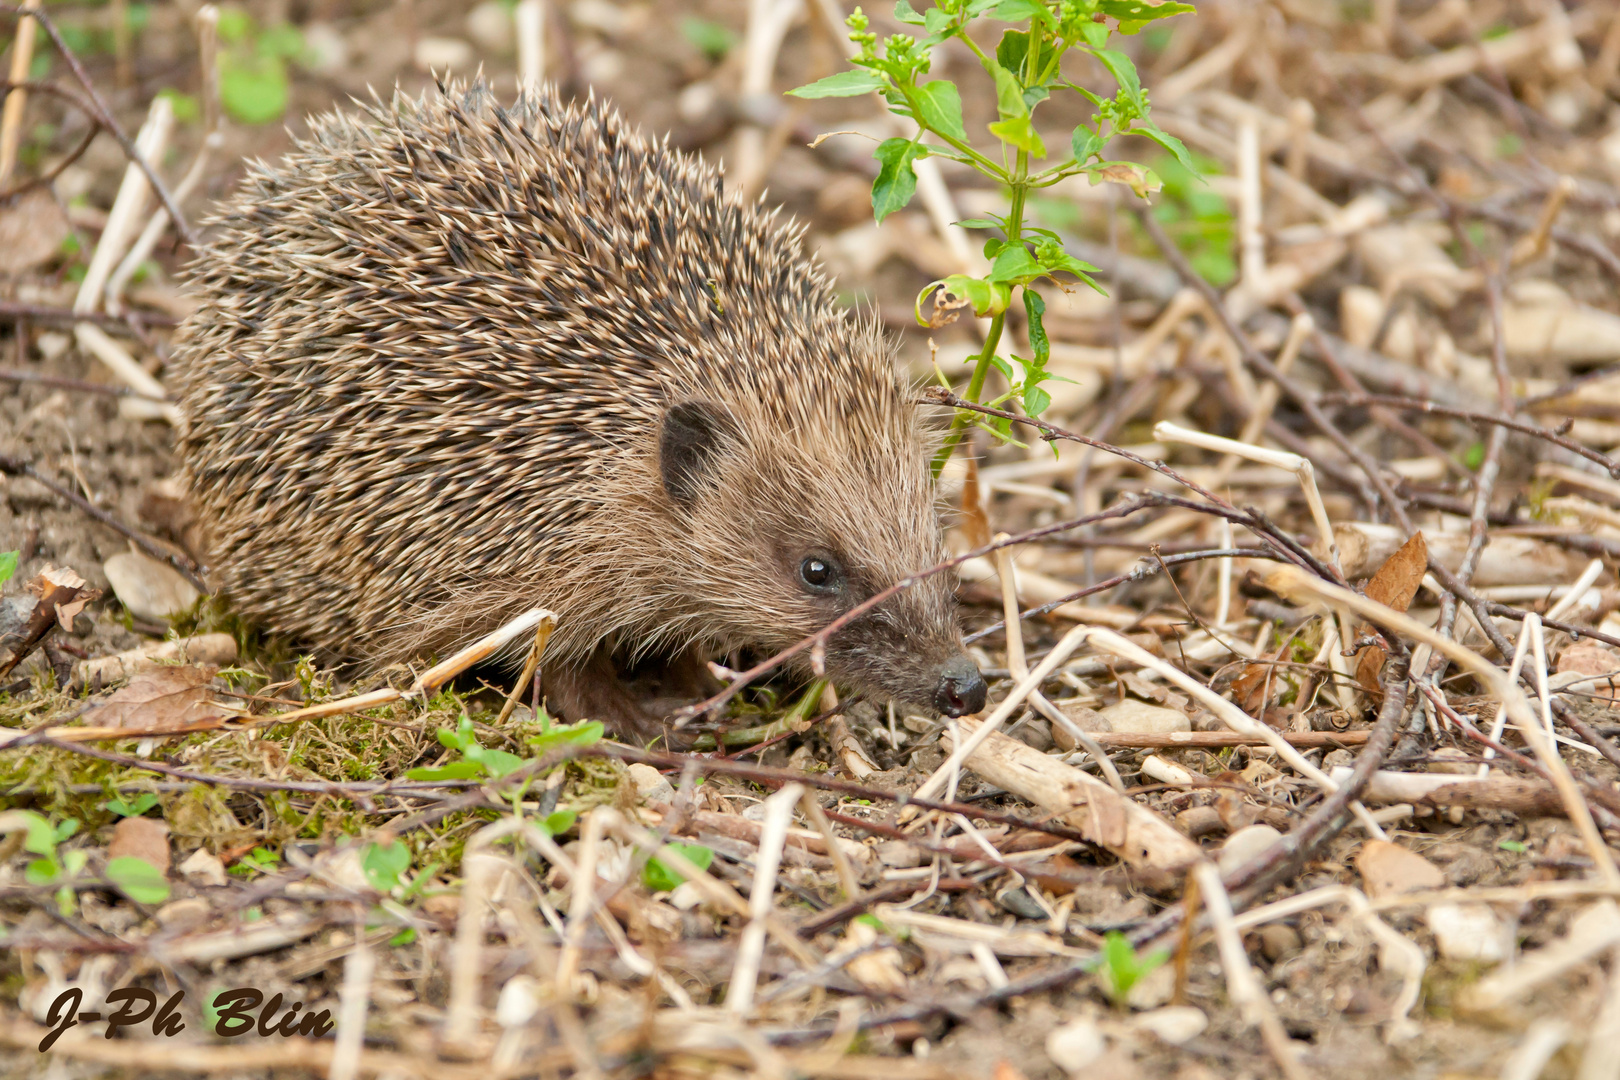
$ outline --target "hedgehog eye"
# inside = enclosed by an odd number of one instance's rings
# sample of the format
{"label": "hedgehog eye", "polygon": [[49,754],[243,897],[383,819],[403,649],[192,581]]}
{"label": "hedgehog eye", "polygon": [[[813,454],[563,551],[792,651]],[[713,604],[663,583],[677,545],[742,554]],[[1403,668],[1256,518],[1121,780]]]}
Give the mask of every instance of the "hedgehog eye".
{"label": "hedgehog eye", "polygon": [[838,568],[832,560],[821,556],[811,555],[802,561],[799,570],[801,580],[808,590],[817,593],[829,593],[837,590],[839,577]]}

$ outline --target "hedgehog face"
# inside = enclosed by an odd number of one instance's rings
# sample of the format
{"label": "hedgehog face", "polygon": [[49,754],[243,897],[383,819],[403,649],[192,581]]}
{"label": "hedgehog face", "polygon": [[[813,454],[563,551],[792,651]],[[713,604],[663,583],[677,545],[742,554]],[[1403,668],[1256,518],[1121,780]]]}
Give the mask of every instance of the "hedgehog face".
{"label": "hedgehog face", "polygon": [[[724,629],[722,647],[746,646],[773,652],[791,646],[887,588],[945,559],[924,446],[910,424],[784,424],[743,407],[723,408],[708,402],[682,402],[667,410],[659,438],[658,467],[681,543],[696,556],[677,603],[695,623]],[[841,686],[957,715],[980,710],[986,697],[985,683],[963,649],[955,615],[954,580],[942,573],[920,581],[860,616],[832,637],[825,652],[826,673]],[[798,666],[807,673],[811,660],[803,655]],[[891,415],[909,421],[909,413],[896,409]]]}

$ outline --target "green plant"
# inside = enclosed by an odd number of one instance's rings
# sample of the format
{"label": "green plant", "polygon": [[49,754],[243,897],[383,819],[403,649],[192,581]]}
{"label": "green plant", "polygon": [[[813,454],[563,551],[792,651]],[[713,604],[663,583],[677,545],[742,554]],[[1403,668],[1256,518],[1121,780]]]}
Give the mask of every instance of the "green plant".
{"label": "green plant", "polygon": [[102,804],[102,808],[119,817],[139,817],[158,804],[158,797],[149,791],[138,796],[133,802],[129,802],[120,797],[111,798]]}
{"label": "green plant", "polygon": [[1163,184],[1163,196],[1153,210],[1154,216],[1186,255],[1191,266],[1214,286],[1223,287],[1235,280],[1238,270],[1235,255],[1237,237],[1236,220],[1227,199],[1204,183],[1201,177],[1219,171],[1218,162],[1193,154],[1194,168],[1189,168],[1171,156],[1155,162],[1154,167]]}
{"label": "green plant", "polygon": [[[1025,223],[1029,196],[1074,175],[1126,183],[1142,198],[1159,183],[1150,170],[1129,161],[1107,159],[1103,152],[1114,137],[1131,133],[1154,141],[1190,170],[1194,167],[1182,143],[1150,121],[1148,96],[1128,55],[1106,46],[1114,30],[1131,35],[1154,21],[1194,10],[1191,5],[1172,1],[1154,5],[1137,0],[936,0],[927,11],[917,12],[908,0],[898,0],[894,16],[923,35],[892,34],[880,41],[860,7],[846,21],[858,50],[853,68],[790,92],[802,98],[842,97],[877,92],[893,112],[917,123],[915,137],[886,139],[874,153],[881,166],[871,192],[877,220],[907,205],[916,188],[915,161],[932,155],[970,166],[1010,192],[1007,215],[960,222],[963,227],[993,232],[983,251],[993,265],[982,278],[959,273],[929,284],[917,298],[916,315],[922,325],[942,325],[966,309],[991,320],[982,350],[968,359],[974,364],[965,398],[979,404],[991,369],[1000,371],[1011,388],[995,401],[1017,400],[1027,415],[1038,416],[1051,402],[1041,384],[1056,377],[1045,371],[1050,352],[1043,324],[1044,302],[1032,284],[1064,273],[1095,289],[1094,268],[1067,253],[1057,233]],[[926,80],[933,49],[956,38],[976,56],[993,86],[998,118],[987,127],[996,144],[982,150],[966,128],[959,86],[947,79]],[[1077,92],[1095,108],[1090,120],[1073,129],[1068,157],[1042,169],[1034,164],[1048,158],[1048,148],[1033,122],[1035,111],[1059,89]],[[1117,91],[1108,99],[1072,81],[1063,71],[1062,58],[1071,53],[1091,56],[1113,78]],[[1019,292],[1029,326],[1030,357],[998,356],[1007,314]],[[936,475],[970,425],[981,425],[1003,439],[1010,438],[1010,421],[987,422],[977,413],[961,410],[934,464]],[[981,46],[972,33],[984,21],[1008,23],[992,53]],[[923,315],[923,303],[933,296],[934,315]]]}
{"label": "green plant", "polygon": [[132,856],[123,856],[109,860],[105,870],[105,878],[132,900],[138,903],[152,905],[164,903],[170,893],[170,886],[162,871],[144,859]]}
{"label": "green plant", "polygon": [[712,63],[724,59],[737,42],[732,31],[724,25],[693,16],[685,16],[679,25],[683,36]]}
{"label": "green plant", "polygon": [[1117,931],[1110,931],[1106,936],[1100,955],[1093,963],[1093,970],[1099,971],[1110,999],[1117,1006],[1123,1007],[1130,991],[1135,984],[1166,961],[1170,955],[1168,949],[1160,949],[1145,955],[1139,955],[1124,935]]}
{"label": "green plant", "polygon": [[255,848],[249,853],[240,857],[230,869],[231,873],[242,875],[254,873],[269,873],[275,870],[281,858],[278,854],[262,846]]}
{"label": "green plant", "polygon": [[[642,879],[647,888],[655,892],[674,891],[685,879],[684,875],[655,856],[649,859],[642,871]],[[706,870],[712,862],[714,851],[704,846],[672,842],[671,847],[700,869]]]}
{"label": "green plant", "polygon": [[248,13],[232,6],[220,10],[217,28],[221,49],[219,56],[220,101],[227,114],[241,123],[259,125],[277,121],[285,112],[291,95],[286,62],[302,57],[306,51],[303,36],[297,28],[285,23],[260,29]]}
{"label": "green plant", "polygon": [[67,818],[54,825],[32,810],[13,811],[25,826],[24,849],[37,857],[27,865],[24,876],[26,883],[38,886],[58,885],[55,897],[58,908],[63,914],[71,914],[76,908],[76,895],[72,882],[83,870],[88,860],[87,852],[76,849],[58,854],[58,846],[77,833],[80,822],[75,818]]}
{"label": "green plant", "polygon": [[18,567],[20,553],[19,549],[6,552],[0,552],[0,585],[2,585],[14,575]]}
{"label": "green plant", "polygon": [[503,777],[523,764],[523,758],[509,752],[485,748],[479,744],[470,718],[463,712],[455,731],[443,728],[437,730],[437,739],[445,748],[460,752],[461,760],[450,762],[442,766],[415,768],[407,771],[407,777],[414,780],[436,781]]}

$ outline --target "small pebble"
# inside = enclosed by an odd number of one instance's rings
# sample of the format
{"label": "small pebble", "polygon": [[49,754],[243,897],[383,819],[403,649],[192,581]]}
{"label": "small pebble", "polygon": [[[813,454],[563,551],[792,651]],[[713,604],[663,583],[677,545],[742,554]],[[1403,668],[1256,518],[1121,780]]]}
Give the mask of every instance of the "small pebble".
{"label": "small pebble", "polygon": [[1261,952],[1268,962],[1274,963],[1299,951],[1304,945],[1298,930],[1285,923],[1271,923],[1262,928],[1259,934]]}
{"label": "small pebble", "polygon": [[116,596],[136,619],[149,622],[167,623],[173,616],[186,613],[201,597],[196,588],[175,570],[161,562],[135,552],[123,552],[113,556],[104,563],[103,569]]}
{"label": "small pebble", "polygon": [[1203,1032],[1208,1027],[1208,1018],[1202,1010],[1192,1006],[1166,1006],[1140,1014],[1132,1019],[1131,1026],[1137,1029],[1149,1032],[1165,1042],[1177,1046],[1183,1045]]}
{"label": "small pebble", "polygon": [[1497,963],[1505,957],[1503,925],[1490,906],[1482,904],[1463,904],[1439,903],[1430,905],[1425,914],[1430,930],[1434,934],[1439,955],[1449,960]]}
{"label": "small pebble", "polygon": [[1045,909],[1033,899],[1024,886],[1000,890],[995,895],[996,901],[1003,909],[1020,918],[1034,920],[1044,920],[1050,918]]}
{"label": "small pebble", "polygon": [[673,800],[675,793],[671,782],[651,766],[639,762],[628,766],[627,772],[638,793],[646,800],[668,803]]}
{"label": "small pebble", "polygon": [[1145,734],[1159,734],[1191,731],[1191,723],[1186,715],[1178,710],[1151,705],[1128,698],[1099,711],[1101,716],[1107,721],[1112,731]]}
{"label": "small pebble", "polygon": [[1099,1026],[1090,1018],[1080,1018],[1061,1025],[1050,1032],[1045,1041],[1045,1048],[1050,1059],[1068,1074],[1075,1075],[1102,1056],[1106,1049],[1106,1039]]}

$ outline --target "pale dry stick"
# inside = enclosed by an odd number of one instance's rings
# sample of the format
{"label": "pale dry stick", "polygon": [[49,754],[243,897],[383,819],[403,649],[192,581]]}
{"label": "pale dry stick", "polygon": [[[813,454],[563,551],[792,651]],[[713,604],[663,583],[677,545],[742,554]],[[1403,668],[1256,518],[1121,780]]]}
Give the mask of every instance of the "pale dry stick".
{"label": "pale dry stick", "polygon": [[1353,887],[1335,884],[1321,887],[1250,910],[1234,918],[1234,927],[1240,931],[1263,925],[1332,903],[1343,903],[1350,911],[1353,920],[1365,926],[1379,944],[1381,952],[1381,966],[1400,975],[1403,987],[1392,1008],[1391,1022],[1403,1035],[1415,1029],[1409,1015],[1420,999],[1426,964],[1425,954],[1417,944],[1394,930],[1378,916],[1367,896]]}
{"label": "pale dry stick", "polygon": [[544,81],[544,33],[546,12],[544,0],[521,0],[513,10],[518,51],[518,77],[520,90],[526,94],[535,94]]}
{"label": "pale dry stick", "polygon": [[449,995],[442,1039],[449,1046],[461,1048],[470,1047],[477,1030],[480,974],[487,901],[496,876],[509,866],[506,859],[483,850],[465,853],[462,861],[463,885],[453,953],[450,965]]}
{"label": "pale dry stick", "polygon": [[[1006,632],[1008,668],[1015,679],[1023,680],[1029,674],[1022,635],[1023,624],[1018,599],[1017,571],[1008,548],[1000,548],[994,554],[994,561],[1002,591]],[[1037,689],[1030,694],[1029,701],[1036,711],[1061,728],[1078,744],[1095,758],[1109,783],[1118,791],[1124,792],[1125,786],[1114,764],[1099,744]],[[1004,532],[996,537],[997,541],[1008,538]]]}
{"label": "pale dry stick", "polygon": [[1540,617],[1533,613],[1526,615],[1525,626],[1529,629],[1534,661],[1534,673],[1540,716],[1544,729],[1556,752],[1557,733],[1554,727],[1548,683],[1548,660],[1545,636]]}
{"label": "pale dry stick", "polygon": [[1236,63],[1248,47],[1254,31],[1254,18],[1246,19],[1220,44],[1157,83],[1152,89],[1153,104],[1160,107],[1168,106],[1222,75]]}
{"label": "pale dry stick", "polygon": [[1007,696],[968,739],[959,741],[952,753],[912,795],[917,798],[932,798],[942,790],[953,774],[978,746],[1003,724],[1044,681],[1080,647],[1097,628],[1083,625],[1070,630],[1027,677],[1019,681]]}
{"label": "pale dry stick", "polygon": [[[1539,617],[1532,612],[1523,622],[1506,677],[1510,683],[1517,684],[1525,659],[1529,653],[1529,646],[1532,623],[1539,621]],[[1493,743],[1500,743],[1506,722],[1506,711],[1499,708],[1494,718],[1490,732],[1490,738]],[[1495,747],[1486,747],[1483,756],[1486,761],[1479,766],[1476,775],[1480,777],[1487,776],[1491,768],[1488,762],[1496,756]]]}
{"label": "pale dry stick", "polygon": [[767,933],[766,920],[771,915],[783,850],[794,807],[810,789],[790,783],[767,798],[763,805],[764,815],[761,837],[754,863],[754,870],[749,902],[750,918],[741,935],[726,998],[726,1009],[740,1017],[746,1017],[752,1008]]}
{"label": "pale dry stick", "polygon": [[[1245,422],[1237,441],[1251,445],[1259,445],[1259,439],[1267,423],[1273,416],[1281,391],[1276,382],[1268,380],[1258,391],[1254,411]],[[1305,341],[1315,329],[1314,321],[1308,313],[1301,313],[1292,318],[1287,336],[1274,363],[1279,373],[1287,375],[1295,364]],[[1227,454],[1222,458],[1208,487],[1215,491],[1226,484],[1242,457],[1237,454]]]}
{"label": "pale dry stick", "polygon": [[1572,610],[1583,598],[1606,568],[1602,559],[1593,559],[1565,594],[1542,617],[1543,621],[1557,621]]}
{"label": "pale dry stick", "polygon": [[541,620],[536,627],[535,638],[525,662],[524,667],[509,696],[495,722],[496,728],[504,725],[523,696],[529,689],[538,669],[543,651],[555,624],[550,620]]}
{"label": "pale dry stick", "polygon": [[1311,1075],[1303,1066],[1296,1055],[1296,1050],[1250,964],[1239,932],[1236,927],[1230,900],[1216,865],[1206,860],[1196,865],[1192,871],[1215,936],[1226,979],[1229,997],[1239,1008],[1245,1022],[1257,1026],[1268,1050],[1288,1080],[1304,1080]]}
{"label": "pale dry stick", "polygon": [[1564,803],[1567,815],[1576,825],[1599,872],[1607,884],[1620,889],[1620,873],[1587,804],[1555,745],[1547,741],[1521,689],[1506,680],[1503,672],[1478,654],[1412,618],[1345,588],[1308,575],[1290,566],[1280,566],[1265,577],[1267,586],[1284,597],[1309,599],[1324,605],[1345,607],[1368,621],[1427,644],[1479,679],[1499,701],[1550,775]]}
{"label": "pale dry stick", "polygon": [[[160,204],[142,232],[111,276],[104,290],[105,309],[112,314],[122,314],[121,294],[140,266],[145,262],[170,223],[168,209]],[[218,7],[208,3],[197,12],[196,21],[204,94],[218,94],[217,56]],[[187,172],[172,193],[176,204],[182,204],[208,172],[213,154],[224,145],[223,133],[217,127],[218,107],[205,110],[211,122],[198,152]]]}
{"label": "pale dry stick", "polygon": [[[802,9],[802,0],[749,0],[739,95],[745,103],[766,98],[771,95],[771,84],[781,46],[790,22]],[[767,167],[764,132],[758,124],[750,121],[739,125],[736,143],[735,185],[745,201],[751,201],[761,191]]]}
{"label": "pale dry stick", "polygon": [[1600,95],[1606,93],[1607,89],[1620,71],[1620,7],[1616,7],[1614,11],[1601,43],[1598,56],[1589,70],[1589,75],[1592,86]]}
{"label": "pale dry stick", "polygon": [[[606,807],[598,807],[592,814],[604,814],[608,826],[623,839],[656,855],[659,860],[694,886],[707,902],[747,918],[752,915],[748,902],[734,889],[695,864],[677,847],[661,840],[650,831],[629,821],[616,811]],[[766,928],[770,935],[802,964],[814,967],[822,958],[777,916],[773,914],[764,918]]]}
{"label": "pale dry stick", "polygon": [[[1339,789],[1339,784],[1310,762],[1277,731],[1255,719],[1199,681],[1116,632],[1102,628],[1095,628],[1089,639],[1093,646],[1156,671],[1164,678],[1185,690],[1234,731],[1262,739],[1292,768],[1330,794]],[[1364,806],[1358,801],[1351,803],[1351,810],[1370,835],[1378,839],[1387,839],[1386,835]]]}
{"label": "pale dry stick", "polygon": [[805,816],[822,836],[827,848],[827,854],[832,861],[846,900],[858,900],[863,894],[858,877],[831,824],[812,789],[806,788],[801,798],[800,807]]}
{"label": "pale dry stick", "polygon": [[345,959],[331,1065],[327,1074],[328,1080],[354,1080],[358,1075],[365,1040],[366,1018],[375,966],[375,956],[366,941],[363,928],[357,926],[354,943]]}
{"label": "pale dry stick", "polygon": [[12,56],[9,80],[13,87],[8,93],[0,96],[4,98],[4,105],[0,112],[0,189],[4,189],[15,166],[26,106],[27,92],[20,84],[27,81],[32,61],[38,23],[25,12],[40,8],[41,0],[24,0],[23,8],[25,13],[19,16],[17,30],[12,45]]}
{"label": "pale dry stick", "polygon": [[[1265,254],[1261,181],[1262,166],[1259,121],[1251,115],[1238,124],[1236,152],[1239,178],[1239,207],[1240,281],[1237,287],[1256,299],[1265,295],[1269,276]],[[1240,390],[1249,389],[1239,382]]]}
{"label": "pale dry stick", "polygon": [[1289,452],[1270,449],[1184,427],[1169,421],[1160,421],[1154,428],[1155,440],[1169,443],[1180,442],[1210,450],[1238,456],[1292,473],[1299,482],[1320,537],[1319,542],[1335,569],[1340,569],[1340,558],[1332,526],[1315,480],[1314,467],[1308,458]]}
{"label": "pale dry stick", "polygon": [[1315,109],[1308,98],[1296,98],[1291,103],[1286,115],[1287,129],[1287,147],[1285,165],[1285,172],[1297,181],[1304,182],[1309,159],[1309,137],[1314,131]]}
{"label": "pale dry stick", "polygon": [[570,904],[567,916],[567,929],[559,955],[556,970],[556,984],[558,992],[571,998],[578,992],[575,985],[585,929],[592,913],[596,896],[597,873],[596,866],[611,811],[604,807],[598,807],[586,816],[580,831],[578,865],[571,878]]}
{"label": "pale dry stick", "polygon": [[1569,196],[1575,193],[1578,186],[1573,178],[1566,175],[1560,177],[1548,193],[1540,214],[1532,231],[1520,237],[1514,244],[1510,252],[1509,266],[1518,267],[1545,254],[1553,227]]}
{"label": "pale dry stick", "polygon": [[1503,1065],[1499,1080],[1537,1080],[1554,1055],[1570,1040],[1572,1032],[1564,1022],[1554,1019],[1542,1018],[1532,1022],[1526,1030],[1518,1045]]}
{"label": "pale dry stick", "polygon": [[1602,1003],[1587,1034],[1586,1047],[1575,1080],[1617,1080],[1620,1076],[1620,946],[1611,950],[1608,979]]}
{"label": "pale dry stick", "polygon": [[[72,306],[74,313],[85,314],[96,311],[108,280],[127,249],[153,190],[145,172],[132,162],[126,166],[122,181]],[[173,108],[168,97],[155,98],[134,143],[137,154],[147,161],[160,161],[167,147],[173,124]]]}

